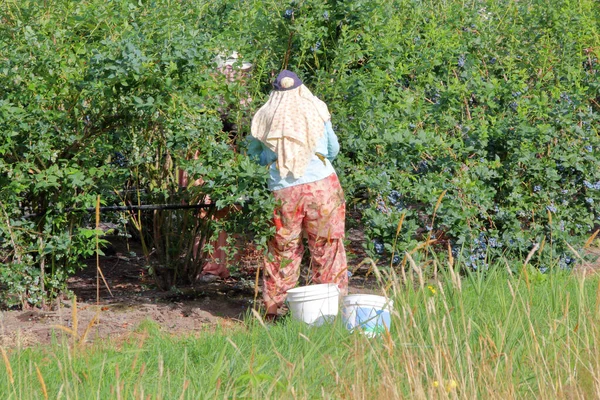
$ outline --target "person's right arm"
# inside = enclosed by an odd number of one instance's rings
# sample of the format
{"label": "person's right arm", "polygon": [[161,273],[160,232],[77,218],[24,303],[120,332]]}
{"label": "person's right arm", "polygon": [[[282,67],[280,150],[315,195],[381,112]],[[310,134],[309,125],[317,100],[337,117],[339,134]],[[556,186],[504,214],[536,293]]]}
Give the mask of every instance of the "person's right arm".
{"label": "person's right arm", "polygon": [[272,163],[276,160],[276,154],[268,149],[258,140],[253,137],[249,137],[248,148],[247,154],[250,158],[261,165],[266,166]]}

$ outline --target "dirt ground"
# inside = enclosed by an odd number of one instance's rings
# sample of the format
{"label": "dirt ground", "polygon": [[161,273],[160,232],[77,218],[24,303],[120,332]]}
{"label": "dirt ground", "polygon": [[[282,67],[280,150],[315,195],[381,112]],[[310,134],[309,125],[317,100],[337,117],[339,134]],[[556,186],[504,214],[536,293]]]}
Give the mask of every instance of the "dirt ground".
{"label": "dirt ground", "polygon": [[[91,341],[101,338],[117,339],[130,334],[143,320],[152,320],[159,324],[163,330],[175,334],[192,332],[209,328],[214,325],[229,326],[240,323],[253,306],[255,293],[254,286],[256,268],[260,261],[259,253],[250,249],[242,261],[241,269],[227,280],[215,279],[205,279],[190,287],[180,287],[173,291],[162,291],[156,288],[151,278],[145,276],[144,262],[141,249],[134,242],[112,241],[111,251],[101,258],[100,264],[111,294],[101,282],[99,303],[96,299],[97,293],[95,258],[87,261],[88,267],[69,279],[68,287],[77,297],[76,321],[79,338],[91,326],[85,340]],[[20,310],[4,311],[0,313],[0,347],[23,347],[50,343],[53,337],[69,336],[62,327],[69,329],[73,328],[73,301],[67,298],[56,300],[50,311],[34,310]],[[378,290],[372,277],[365,277],[366,267],[357,268],[359,261],[365,258],[361,243],[363,239],[361,231],[349,230],[350,245],[347,250],[354,274],[350,279],[349,293],[374,293]],[[90,324],[97,317],[99,322]],[[262,299],[259,292],[258,303]]]}
{"label": "dirt ground", "polygon": [[[156,288],[151,278],[145,276],[144,262],[141,249],[136,243],[112,240],[112,246],[101,259],[100,265],[111,293],[101,283],[99,293],[100,297],[97,303],[96,267],[95,259],[88,260],[88,267],[69,279],[68,288],[77,296],[76,320],[80,339],[85,333],[86,329],[91,326],[85,340],[90,341],[100,339],[116,339],[129,335],[143,320],[152,320],[159,324],[164,331],[174,334],[191,333],[218,325],[229,326],[242,323],[244,317],[253,307],[255,294],[254,285],[256,268],[260,263],[260,254],[248,248],[238,271],[229,280],[205,279],[190,287],[180,287],[173,291],[162,291]],[[73,301],[65,297],[57,300],[49,311],[35,310],[22,310],[4,311],[0,312],[0,347],[22,347],[50,343],[53,337],[67,334],[61,327],[69,329],[73,328]],[[348,233],[349,244],[347,248],[349,267],[353,272],[349,287],[349,293],[377,293],[379,289],[372,275],[367,276],[368,267],[359,265],[366,256],[362,248],[364,237],[360,230],[350,229]],[[595,263],[580,264],[576,272],[588,275],[600,271],[600,248],[595,248],[589,251],[596,259]],[[260,291],[256,302],[260,303],[261,295]],[[97,323],[89,325],[97,317]]]}

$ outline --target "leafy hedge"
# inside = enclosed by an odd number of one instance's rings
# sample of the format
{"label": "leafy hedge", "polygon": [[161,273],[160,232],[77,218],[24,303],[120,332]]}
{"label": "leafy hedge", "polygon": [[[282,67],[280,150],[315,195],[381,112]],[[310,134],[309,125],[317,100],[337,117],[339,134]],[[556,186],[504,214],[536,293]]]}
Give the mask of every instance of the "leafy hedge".
{"label": "leafy hedge", "polygon": [[[444,252],[449,244],[457,257],[460,253],[470,268],[483,268],[498,256],[523,257],[535,243],[545,243],[533,261],[541,268],[569,264],[574,258],[564,247],[587,236],[600,219],[600,144],[599,9],[593,0],[427,2],[414,0],[253,2],[98,1],[28,0],[0,4],[0,258],[0,282],[12,301],[39,305],[43,291],[58,292],[67,278],[95,248],[93,216],[69,210],[92,207],[98,194],[105,204],[140,201],[158,203],[217,199],[219,208],[249,198],[242,211],[230,213],[226,229],[250,231],[263,245],[269,233],[268,218],[272,203],[264,189],[265,171],[246,160],[243,145],[252,113],[266,99],[273,74],[286,65],[299,73],[313,90],[331,106],[334,127],[342,142],[342,154],[336,162],[351,210],[358,210],[369,241],[364,244],[371,255],[387,260],[429,239]],[[169,284],[175,284],[182,265],[169,239],[200,230],[210,236],[210,226],[179,221],[161,234],[168,216],[156,214],[142,216],[142,236],[151,248],[164,249],[153,268],[170,276]],[[256,66],[244,81],[231,81],[216,71],[214,56],[235,49]],[[204,185],[181,190],[177,183],[177,166],[204,180]],[[403,212],[406,218],[396,241],[396,228]],[[193,267],[182,275],[193,281]],[[200,148],[198,161],[190,156]]]}
{"label": "leafy hedge", "polygon": [[[552,244],[539,253],[538,266],[567,265],[575,258],[565,247],[564,243],[589,234],[600,217],[599,120],[600,86],[598,56],[600,10],[594,2],[474,2],[465,7],[460,1],[434,5],[421,2],[393,2],[377,5],[361,14],[356,26],[369,25],[369,30],[349,29],[338,43],[344,46],[334,62],[335,84],[329,91],[339,132],[343,133],[344,157],[338,165],[350,172],[343,177],[353,199],[361,192],[369,201],[363,214],[372,240],[368,248],[383,256],[390,255],[401,211],[408,215],[400,238],[401,250],[415,248],[416,240],[428,238],[448,239],[457,254],[462,251],[469,267],[485,267],[490,259],[502,254],[521,257],[529,252],[535,242]],[[433,221],[434,209],[444,190],[445,195]]]}

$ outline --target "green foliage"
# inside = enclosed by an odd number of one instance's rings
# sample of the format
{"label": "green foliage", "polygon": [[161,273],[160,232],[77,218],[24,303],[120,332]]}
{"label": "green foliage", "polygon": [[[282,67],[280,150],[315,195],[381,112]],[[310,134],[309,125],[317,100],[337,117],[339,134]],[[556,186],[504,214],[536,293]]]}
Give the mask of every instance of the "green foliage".
{"label": "green foliage", "polygon": [[[74,3],[66,1],[3,3],[0,48],[3,56],[0,67],[0,128],[3,138],[1,146],[0,199],[3,211],[0,241],[3,271],[0,284],[9,289],[3,293],[37,305],[40,299],[30,293],[44,289],[62,289],[66,278],[82,265],[82,259],[95,250],[95,241],[87,237],[82,229],[92,224],[91,217],[76,210],[95,206],[96,195],[101,195],[103,204],[128,203],[176,203],[182,201],[201,201],[209,196],[218,200],[218,207],[255,196],[251,216],[270,210],[268,192],[256,197],[257,189],[265,183],[265,172],[250,164],[243,154],[231,150],[240,139],[224,134],[220,113],[242,125],[239,115],[240,99],[247,97],[239,82],[227,82],[226,77],[217,72],[213,59],[220,48],[213,47],[210,28],[202,24],[205,4],[177,5],[166,1],[151,5],[127,1]],[[177,279],[178,265],[165,265],[170,260],[171,246],[164,238],[175,233],[182,235],[195,233],[202,225],[204,237],[211,235],[206,222],[164,228],[164,218],[144,214],[141,234],[146,236],[148,252],[155,248],[160,258],[152,270],[163,268],[168,281]],[[178,186],[178,168],[187,169],[193,181],[202,175],[205,185],[184,191]],[[52,266],[42,284],[39,271],[44,263]],[[246,232],[265,227],[264,221],[245,226]],[[188,279],[196,279],[192,271],[179,271]],[[198,160],[188,161],[197,149],[201,155]],[[157,238],[161,230],[172,230]]]}
{"label": "green foliage", "polygon": [[[451,2],[439,3],[401,1],[362,7],[359,16],[365,19],[355,28],[344,26],[330,76],[318,80],[333,111],[338,133],[342,136],[343,154],[337,167],[349,172],[342,178],[351,199],[362,200],[363,220],[374,243],[367,246],[374,254],[389,255],[401,211],[407,214],[399,244],[400,250],[415,248],[414,239],[428,237],[449,240],[456,251],[464,250],[467,257],[474,256],[472,267],[485,266],[488,256],[528,254],[533,242],[552,241],[547,260],[569,262],[563,253],[564,243],[588,234],[600,218],[598,204],[600,173],[598,166],[600,152],[598,90],[598,10],[592,2],[486,2]],[[447,190],[434,222],[432,218],[437,200]],[[326,84],[329,77],[334,77],[334,85]]]}
{"label": "green foliage", "polygon": [[[264,244],[269,234],[269,210],[274,206],[264,189],[265,171],[245,160],[243,143],[253,111],[266,99],[273,75],[284,66],[295,70],[316,94],[329,104],[343,152],[335,164],[353,210],[359,211],[369,240],[366,247],[371,256],[390,258],[400,214],[407,213],[395,253],[410,250],[429,236],[469,260],[469,268],[484,268],[493,257],[526,255],[535,243],[547,243],[531,262],[540,267],[571,262],[564,243],[578,241],[598,224],[600,197],[600,155],[599,10],[594,1],[503,1],[431,2],[411,0],[254,2],[86,1],[6,1],[0,7],[0,175],[2,284],[6,285],[22,274],[34,283],[43,258],[55,269],[47,276],[57,288],[94,248],[79,229],[91,225],[86,214],[66,211],[93,206],[98,193],[104,203],[198,201],[210,196],[220,208],[243,200],[242,210],[219,222],[228,230],[253,232],[255,239]],[[165,216],[144,216],[145,232],[166,229],[161,236],[146,234],[148,249],[161,249],[158,264],[172,278],[181,267],[166,262],[179,253],[162,239],[182,232],[183,215],[176,224],[165,224]],[[234,81],[217,71],[213,57],[235,49],[255,65],[251,75]],[[177,182],[179,166],[205,184],[182,191]],[[214,233],[214,223],[187,224],[188,233],[201,230],[207,239]],[[194,268],[182,274],[193,281]],[[435,206],[443,192],[444,196],[433,218]],[[179,246],[189,253],[189,242]]]}

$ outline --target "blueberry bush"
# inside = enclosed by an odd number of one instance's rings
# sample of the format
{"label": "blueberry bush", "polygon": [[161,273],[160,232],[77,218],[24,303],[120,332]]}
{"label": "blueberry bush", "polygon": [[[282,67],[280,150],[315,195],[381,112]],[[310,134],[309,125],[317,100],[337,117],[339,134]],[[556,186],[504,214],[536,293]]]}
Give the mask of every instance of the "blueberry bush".
{"label": "blueberry bush", "polygon": [[[249,233],[262,246],[270,235],[269,217],[273,204],[265,190],[266,170],[249,162],[243,150],[252,114],[267,97],[274,74],[284,66],[297,72],[311,89],[329,105],[343,150],[335,165],[344,186],[350,211],[365,230],[367,253],[393,266],[403,265],[403,254],[426,242],[437,252],[463,259],[465,268],[483,269],[500,257],[520,261],[538,244],[532,264],[539,268],[568,267],[575,259],[567,244],[577,246],[600,225],[600,61],[600,9],[594,0],[455,1],[429,2],[416,0],[292,1],[202,1],[192,2],[120,0],[109,1],[25,0],[0,3],[0,285],[4,302],[36,305],[63,289],[66,278],[82,266],[82,260],[95,252],[94,216],[83,210],[94,206],[98,194],[103,204],[154,204],[213,201],[219,209],[239,203],[240,207],[216,223],[195,217],[190,211],[139,213],[125,216],[154,257],[147,262],[166,287],[196,278],[200,260],[190,256],[193,234],[202,236],[205,244],[218,228]],[[234,51],[254,65],[252,71],[239,79],[218,71],[214,57]],[[180,168],[203,184],[181,188],[178,179]]]}

